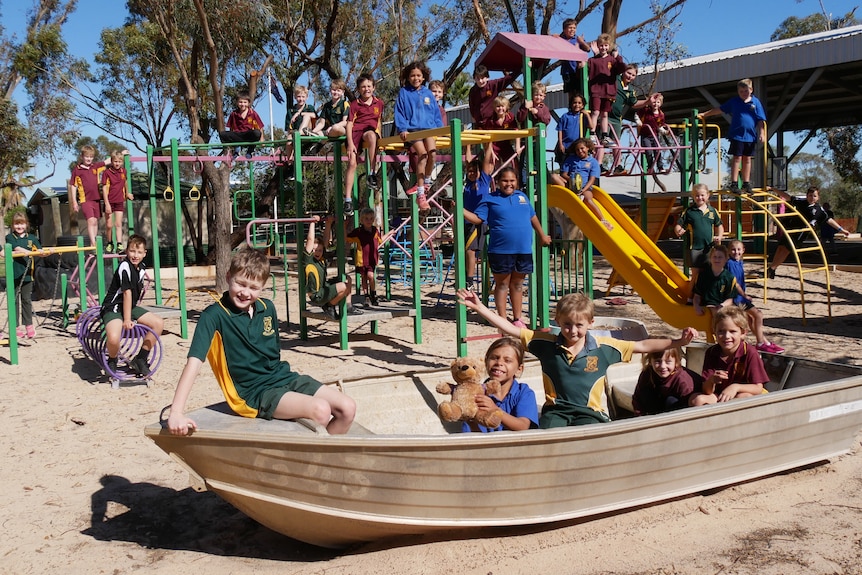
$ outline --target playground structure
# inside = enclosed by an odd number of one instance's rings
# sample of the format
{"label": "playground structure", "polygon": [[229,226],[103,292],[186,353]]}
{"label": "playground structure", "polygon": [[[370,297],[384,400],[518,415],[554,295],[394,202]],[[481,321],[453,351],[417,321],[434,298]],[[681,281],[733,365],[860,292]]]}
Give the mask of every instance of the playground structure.
{"label": "playground structure", "polygon": [[[439,149],[451,149],[452,178],[429,195],[429,201],[442,215],[433,227],[422,227],[419,211],[414,202],[410,202],[410,214],[396,230],[396,241],[384,246],[384,263],[392,263],[391,250],[403,252],[401,279],[411,276],[415,342],[421,343],[422,299],[422,273],[413,273],[413,262],[421,262],[430,240],[446,226],[452,227],[453,246],[464,246],[463,228],[460,215],[464,176],[460,151],[463,146],[519,137],[526,138],[527,194],[536,198],[536,213],[547,230],[547,206],[556,204],[585,231],[587,238],[599,246],[603,254],[638,292],[654,290],[648,301],[665,320],[674,325],[685,319],[684,325],[696,324],[680,306],[677,290],[683,282],[648,248],[637,260],[607,255],[614,250],[603,248],[609,234],[593,226],[594,215],[579,213],[579,202],[569,199],[562,190],[549,190],[546,185],[544,125],[506,132],[462,130],[457,118],[450,127],[414,133],[415,138],[434,137]],[[613,159],[605,177],[614,177],[619,165],[627,175],[641,176],[641,227],[645,229],[651,204],[661,199],[666,213],[672,206],[672,201],[646,192],[646,176],[668,172],[675,167],[679,168],[682,191],[698,180],[700,160],[696,138],[689,135],[699,133],[699,124],[695,118],[681,127],[681,140],[672,132],[662,146],[647,148],[622,143],[610,152]],[[545,59],[583,59],[581,52],[567,53],[567,43],[558,39],[517,34],[499,34],[477,61],[494,70],[513,69],[519,57],[522,61],[524,97],[530,99],[532,62]],[[199,155],[199,150],[221,145],[181,145],[173,139],[166,155],[156,155],[156,150],[148,149],[146,158],[129,158],[134,161],[146,160],[151,176],[150,213],[155,213],[156,193],[152,176],[153,162],[170,162],[174,182],[160,196],[175,203],[177,245],[182,246],[180,195],[172,192],[180,189],[179,162],[248,161],[284,162],[284,158],[275,154],[241,157]],[[736,237],[762,240],[763,255],[750,250],[745,259],[766,259],[765,248],[768,232],[764,224],[759,231],[745,228],[746,221],[766,220],[790,234],[802,228],[784,226],[785,216],[772,215],[770,209],[785,203],[780,198],[755,195],[743,197],[735,197],[728,203],[720,192],[721,213],[728,218],[728,230],[735,229]],[[294,137],[294,189],[297,213],[301,213],[304,202],[302,165],[304,161],[333,161],[335,212],[342,213],[342,140],[332,140],[332,156],[314,157],[302,156],[303,144],[327,139],[304,136],[297,132]],[[535,328],[549,325],[549,304],[553,290],[549,282],[551,274],[548,250],[537,250],[535,280],[529,299],[529,316]],[[380,141],[386,160],[381,164],[383,223],[388,226],[389,189],[388,162],[405,162],[404,144],[397,138],[385,138]],[[642,238],[622,223],[631,221],[624,213],[614,213],[614,220],[625,233],[612,235],[615,244],[629,247],[655,244],[651,237]],[[248,244],[259,248],[278,239],[277,223],[264,231],[262,242],[256,226],[267,225],[254,215],[254,193],[251,189],[239,191],[249,193],[252,209],[252,238]],[[177,268],[182,338],[187,336],[183,259],[178,257]],[[370,321],[376,334],[376,320],[395,316],[364,315],[364,319],[354,319],[342,312],[339,328],[342,349],[347,347],[347,324],[356,321]],[[457,305],[457,354],[466,354],[466,309]],[[346,253],[342,225],[335,228],[337,238],[336,249],[339,275],[345,275]],[[826,270],[829,289],[828,266],[803,271],[797,251],[793,250],[799,270],[804,322],[804,273]],[[156,302],[161,303],[160,267],[158,249],[153,249]],[[307,337],[307,318],[316,316],[307,310],[304,296],[300,298],[301,337]],[[587,241],[583,289],[591,294],[590,245]],[[465,286],[463,263],[456,256],[454,264],[456,288]],[[390,265],[384,267],[388,297],[390,286]],[[613,201],[608,197],[601,205],[605,211],[611,211]],[[153,245],[158,246],[158,226],[152,226]],[[448,183],[452,190],[452,197],[443,199],[442,193]],[[636,136],[630,125],[623,130],[633,142]],[[285,285],[287,289],[287,259],[283,258]],[[304,277],[299,274],[300,294],[304,294]],[[300,221],[296,235],[297,241],[304,236]],[[663,154],[667,157],[659,170],[657,158]],[[374,191],[369,194],[368,203],[374,205]],[[765,299],[767,280],[763,278]]]}

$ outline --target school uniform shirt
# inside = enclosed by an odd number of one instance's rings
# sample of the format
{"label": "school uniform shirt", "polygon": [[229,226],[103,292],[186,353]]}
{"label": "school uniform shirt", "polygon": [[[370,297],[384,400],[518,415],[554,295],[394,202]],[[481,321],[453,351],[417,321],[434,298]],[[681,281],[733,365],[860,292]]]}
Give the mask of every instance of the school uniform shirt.
{"label": "school uniform shirt", "polygon": [[693,393],[702,389],[702,376],[682,366],[666,378],[662,379],[651,367],[647,366],[640,374],[632,399],[634,411],[636,416],[662,413],[671,410],[687,406],[688,397]]}
{"label": "school uniform shirt", "polygon": [[519,73],[511,73],[503,77],[488,81],[484,88],[480,88],[474,84],[469,91],[468,96],[468,105],[474,124],[474,128],[478,128],[482,123],[494,117],[494,100],[499,94],[516,79]]}
{"label": "school uniform shirt", "polygon": [[756,142],[758,134],[756,127],[759,121],[766,121],[766,115],[763,107],[761,103],[753,94],[747,103],[737,95],[721,105],[720,109],[725,113],[731,115],[731,121],[730,130],[727,136],[729,140],[734,140],[742,142]]}
{"label": "school uniform shirt", "polygon": [[526,127],[528,115],[534,124],[541,123],[547,126],[551,120],[550,110],[543,101],[541,104],[534,106],[535,112],[528,110],[523,106],[519,108],[516,120],[520,127]]}
{"label": "school uniform shirt", "polygon": [[319,117],[324,119],[326,127],[329,127],[347,119],[349,110],[349,104],[346,98],[342,98],[338,101],[334,105],[331,100],[324,103],[318,115]]}
{"label": "school uniform shirt", "polygon": [[244,118],[239,110],[232,111],[228,119],[227,127],[230,131],[239,132],[246,132],[254,130],[263,130],[263,123],[260,117],[254,110],[249,108]]}
{"label": "school uniform shirt", "polygon": [[557,127],[557,131],[562,133],[562,137],[563,147],[561,152],[565,153],[573,142],[580,138],[584,137],[586,122],[586,114],[580,112],[576,114],[569,111],[560,117]]}
{"label": "school uniform shirt", "polygon": [[379,249],[381,237],[378,228],[372,226],[371,230],[367,230],[363,227],[359,226],[347,234],[346,242],[357,248],[355,256],[355,265],[357,268],[364,267],[375,267],[379,260]]}
{"label": "school uniform shirt", "polygon": [[303,250],[302,260],[306,281],[306,292],[311,302],[320,305],[326,302],[324,298],[325,292],[323,289],[327,282],[327,266],[325,261],[315,258],[313,252],[307,252]]}
{"label": "school uniform shirt", "polygon": [[103,187],[103,192],[107,194],[109,204],[121,204],[125,198],[126,188],[126,171],[123,166],[118,170],[113,169],[113,167],[108,167],[101,173],[101,183]]}
{"label": "school uniform shirt", "polygon": [[[562,60],[560,69],[562,77],[573,76],[577,71],[578,61],[570,61]],[[560,38],[563,38],[576,48],[581,49],[580,43],[577,37],[567,38],[561,35]]]}
{"label": "school uniform shirt", "polygon": [[399,91],[396,101],[394,113],[394,122],[397,133],[410,132],[441,127],[443,126],[438,105],[433,94],[425,85],[416,88],[409,86],[402,87]]}
{"label": "school uniform shirt", "polygon": [[700,272],[694,287],[694,293],[701,295],[701,306],[717,306],[722,304],[725,300],[730,299],[737,293],[736,288],[736,280],[733,274],[725,268],[721,272],[718,276],[714,274],[710,266],[706,265]]}
{"label": "school uniform shirt", "polygon": [[[744,267],[742,260],[736,261],[738,260],[729,259],[726,265],[726,269],[734,276],[737,285],[744,291],[746,290]],[[733,299],[733,304],[741,304],[750,303],[747,299],[737,292]]]}
{"label": "school uniform shirt", "polygon": [[733,356],[727,360],[722,355],[722,350],[717,344],[708,348],[704,356],[702,375],[704,381],[709,379],[717,370],[725,370],[729,376],[727,381],[715,385],[714,395],[718,395],[731,384],[766,384],[769,379],[761,358],[755,347],[751,346],[746,342],[742,341]]}
{"label": "school uniform shirt", "polygon": [[89,201],[100,201],[99,178],[106,165],[104,161],[93,162],[88,168],[79,164],[74,167],[71,172],[70,182],[77,193],[77,200],[79,204]]}
{"label": "school uniform shirt", "polygon": [[358,98],[354,100],[350,103],[348,114],[348,122],[353,122],[353,134],[362,133],[369,129],[377,131],[384,107],[384,101],[373,95],[369,102],[364,102]]}
{"label": "school uniform shirt", "polygon": [[488,244],[488,253],[499,254],[531,254],[533,233],[531,218],[536,215],[534,209],[526,195],[519,190],[515,190],[510,196],[504,196],[498,191],[493,192],[482,200],[474,213],[479,218],[488,225],[490,236]]}
{"label": "school uniform shirt", "polygon": [[131,290],[132,296],[132,305],[136,306],[140,300],[143,293],[146,276],[146,266],[141,262],[137,268],[125,257],[114,273],[109,287],[103,300],[101,316],[108,312],[123,313],[123,298],[125,290]]}
{"label": "school uniform shirt", "polygon": [[[632,84],[625,85],[622,79],[622,75],[617,76],[616,87],[616,95],[609,117],[611,121],[621,122],[627,109],[637,103],[638,99],[637,91],[636,87]],[[618,138],[621,135],[617,134]]]}
{"label": "school uniform shirt", "polygon": [[253,314],[235,309],[226,291],[220,300],[206,308],[201,314],[196,327],[188,355],[202,361],[208,360],[225,397],[232,410],[240,416],[256,418],[260,404],[260,396],[265,390],[290,384],[301,376],[291,371],[289,363],[280,359],[281,348],[279,339],[278,322],[273,302],[263,298],[257,300],[252,306]]}
{"label": "school uniform shirt", "polygon": [[[32,234],[26,233],[20,236],[11,231],[5,238],[5,243],[11,244],[13,250],[18,247],[31,251],[42,247],[38,239]],[[32,275],[33,261],[33,257],[17,257],[12,258],[13,266],[13,274],[16,281],[21,280],[22,276],[27,276],[23,279],[23,283],[32,282],[33,278]]]}
{"label": "school uniform shirt", "polygon": [[569,174],[573,180],[574,190],[579,193],[586,184],[591,176],[597,179],[593,182],[598,184],[598,179],[601,174],[601,166],[595,157],[591,156],[584,158],[580,158],[575,155],[567,155],[560,170],[562,174]]}
{"label": "school uniform shirt", "polygon": [[608,337],[595,337],[587,331],[583,349],[575,356],[566,348],[564,338],[559,335],[522,328],[520,334],[520,338],[525,347],[539,359],[541,366],[547,405],[552,404],[562,410],[591,415],[598,421],[609,422],[609,417],[606,411],[607,401],[605,393],[606,372],[608,367],[616,363],[630,361],[635,343]]}
{"label": "school uniform shirt", "polygon": [[641,120],[643,125],[639,128],[638,132],[642,137],[659,138],[660,128],[665,125],[665,115],[662,110],[655,111],[651,108],[644,107],[637,111],[637,115]]}
{"label": "school uniform shirt", "polygon": [[588,59],[588,68],[589,80],[588,82],[590,97],[595,98],[615,99],[616,95],[616,77],[625,70],[625,64],[621,56],[618,55],[615,57],[609,53],[604,56],[594,56]]}
{"label": "school uniform shirt", "polygon": [[710,246],[713,242],[714,230],[723,224],[717,211],[714,207],[707,205],[707,210],[703,213],[697,206],[693,205],[685,210],[680,216],[678,220],[678,225],[688,231],[690,239],[690,249],[697,250],[703,250]]}
{"label": "school uniform shirt", "polygon": [[[535,394],[531,388],[526,384],[513,380],[513,383],[507,395],[501,400],[494,396],[491,397],[495,404],[504,412],[517,418],[524,417],[530,420],[530,429],[538,429],[538,408]],[[497,427],[492,429],[478,424],[479,431],[485,433],[505,430],[502,424]],[[464,422],[462,426],[462,432],[471,432],[470,423]]]}
{"label": "school uniform shirt", "polygon": [[463,208],[470,212],[474,212],[482,200],[491,193],[491,189],[492,179],[490,175],[480,170],[479,176],[475,182],[467,180],[464,186],[463,204]]}
{"label": "school uniform shirt", "polygon": [[316,114],[314,107],[307,103],[303,108],[292,107],[287,109],[285,120],[285,130],[290,131],[298,130],[302,124],[303,118],[303,114],[307,113]]}

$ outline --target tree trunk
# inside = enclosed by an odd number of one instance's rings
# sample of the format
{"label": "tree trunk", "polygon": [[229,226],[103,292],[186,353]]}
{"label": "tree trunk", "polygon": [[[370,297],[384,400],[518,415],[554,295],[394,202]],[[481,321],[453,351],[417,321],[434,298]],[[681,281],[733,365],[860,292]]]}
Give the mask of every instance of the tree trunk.
{"label": "tree trunk", "polygon": [[209,260],[215,262],[216,270],[216,290],[220,292],[227,290],[227,281],[226,277],[232,255],[230,243],[232,219],[232,200],[230,192],[230,169],[226,164],[216,167],[210,161],[204,164],[204,171],[213,191],[213,201],[209,203],[208,208],[213,214],[212,225],[208,230],[208,241],[210,248]]}

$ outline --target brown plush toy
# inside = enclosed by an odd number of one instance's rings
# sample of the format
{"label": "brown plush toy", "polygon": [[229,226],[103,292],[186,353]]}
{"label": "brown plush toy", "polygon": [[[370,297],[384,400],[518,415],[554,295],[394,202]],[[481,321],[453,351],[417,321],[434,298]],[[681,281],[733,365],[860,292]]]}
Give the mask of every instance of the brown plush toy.
{"label": "brown plush toy", "polygon": [[438,407],[438,414],[443,421],[474,421],[488,428],[497,428],[501,423],[501,413],[499,409],[490,413],[484,412],[480,413],[475,400],[475,395],[492,395],[501,391],[499,382],[492,380],[482,383],[483,361],[473,358],[458,358],[451,363],[451,373],[454,380],[454,384],[443,382],[437,385],[436,392],[443,394],[451,394],[451,400],[440,403]]}

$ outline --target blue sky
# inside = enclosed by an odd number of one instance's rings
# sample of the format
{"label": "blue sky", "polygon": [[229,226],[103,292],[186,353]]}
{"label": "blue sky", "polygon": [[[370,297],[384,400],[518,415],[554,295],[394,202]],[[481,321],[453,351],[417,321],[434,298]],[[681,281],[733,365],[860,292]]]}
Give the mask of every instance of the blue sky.
{"label": "blue sky", "polygon": [[[687,46],[690,56],[696,56],[766,42],[771,34],[785,18],[795,15],[801,17],[821,11],[820,0],[688,0],[682,18],[684,23],[675,40]],[[71,15],[65,29],[67,42],[72,53],[79,57],[91,58],[98,48],[99,32],[105,28],[120,26],[127,15],[124,4],[94,0],[79,0],[77,10]],[[7,1],[0,4],[0,21],[8,34],[23,29],[26,13],[33,2],[25,0]],[[628,0],[623,4],[619,25],[620,30],[645,19],[649,14],[647,0]],[[626,60],[637,61],[643,59],[634,37],[630,36],[619,39],[621,51]],[[859,3],[859,0],[823,0],[826,9],[835,16],[842,16]],[[601,22],[601,13],[597,13],[580,23],[578,32],[590,39],[598,34]],[[64,185],[65,174],[59,173],[42,185]],[[268,121],[269,111],[265,101],[257,104],[257,111]],[[274,116],[279,125],[284,115],[284,108],[275,107]],[[432,63],[432,71],[442,68],[442,63]],[[562,18],[552,26],[558,32]],[[578,3],[571,1],[569,5],[575,10]],[[95,130],[90,129],[86,133],[95,137]],[[565,11],[566,3],[560,3],[561,11]]]}

